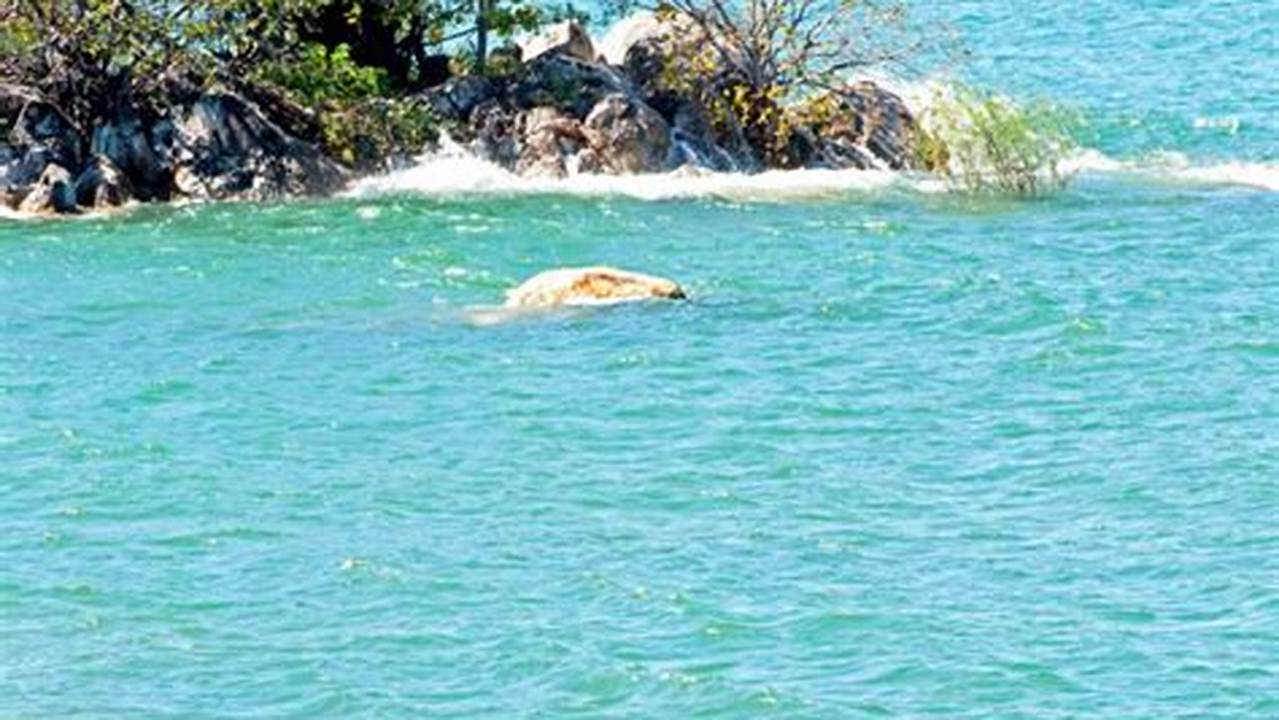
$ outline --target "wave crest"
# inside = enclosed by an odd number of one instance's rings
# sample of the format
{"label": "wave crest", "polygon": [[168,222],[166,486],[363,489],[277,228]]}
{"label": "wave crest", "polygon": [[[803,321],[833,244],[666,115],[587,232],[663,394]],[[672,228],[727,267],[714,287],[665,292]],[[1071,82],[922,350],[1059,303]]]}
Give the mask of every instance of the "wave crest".
{"label": "wave crest", "polygon": [[738,173],[718,173],[685,167],[670,173],[638,175],[573,175],[563,178],[521,176],[473,155],[455,144],[446,142],[440,151],[422,156],[414,167],[356,181],[343,195],[359,198],[390,194],[412,194],[444,197],[470,195],[537,195],[618,196],[650,201],[707,198],[747,201],[777,201],[831,197],[860,192],[872,192],[895,187],[922,192],[944,190],[941,182],[925,175],[878,170],[779,170],[754,174]]}
{"label": "wave crest", "polygon": [[1279,192],[1279,163],[1229,161],[1213,164],[1194,164],[1182,153],[1159,153],[1137,161],[1117,160],[1095,150],[1084,150],[1065,162],[1066,170],[1077,173],[1085,173],[1134,176],[1156,181],[1247,187],[1272,192]]}

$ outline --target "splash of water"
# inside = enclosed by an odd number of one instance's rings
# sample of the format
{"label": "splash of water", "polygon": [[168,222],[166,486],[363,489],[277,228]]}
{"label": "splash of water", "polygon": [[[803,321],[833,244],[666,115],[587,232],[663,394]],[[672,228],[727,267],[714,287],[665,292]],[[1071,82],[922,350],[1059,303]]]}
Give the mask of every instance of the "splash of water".
{"label": "splash of water", "polygon": [[901,188],[925,192],[942,190],[938,182],[927,176],[883,170],[813,170],[773,171],[751,174],[737,172],[719,173],[688,167],[661,174],[623,175],[573,175],[563,178],[521,176],[476,156],[455,143],[446,140],[438,151],[426,154],[411,168],[357,181],[343,194],[358,198],[389,194],[413,194],[429,196],[562,194],[585,196],[618,196],[650,201],[682,199],[715,198],[742,201],[779,201],[829,197],[858,192],[872,192],[892,188]]}

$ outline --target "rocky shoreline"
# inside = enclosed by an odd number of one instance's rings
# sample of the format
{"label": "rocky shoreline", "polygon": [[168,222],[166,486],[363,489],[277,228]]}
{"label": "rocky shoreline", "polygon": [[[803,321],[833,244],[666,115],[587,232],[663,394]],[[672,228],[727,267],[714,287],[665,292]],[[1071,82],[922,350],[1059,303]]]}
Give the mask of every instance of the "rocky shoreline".
{"label": "rocky shoreline", "polygon": [[[831,87],[819,100],[822,112],[795,112],[784,142],[766,147],[739,126],[727,126],[703,100],[707,88],[673,88],[664,79],[664,59],[681,40],[669,23],[640,19],[602,52],[581,26],[568,21],[509,51],[508,71],[451,78],[406,100],[431,111],[443,132],[479,157],[519,175],[555,178],[578,174],[624,174],[698,171],[751,173],[769,169],[905,169],[915,166],[915,119],[900,97],[870,82]],[[0,206],[28,214],[55,214],[108,209],[134,201],[207,200],[260,200],[333,194],[363,173],[330,154],[320,136],[313,111],[272,90],[223,77],[202,84],[177,78],[166,85],[160,110],[123,98],[96,116],[90,128],[76,124],[56,103],[28,84],[0,81]],[[391,168],[423,148],[400,148],[361,166],[363,171]]]}

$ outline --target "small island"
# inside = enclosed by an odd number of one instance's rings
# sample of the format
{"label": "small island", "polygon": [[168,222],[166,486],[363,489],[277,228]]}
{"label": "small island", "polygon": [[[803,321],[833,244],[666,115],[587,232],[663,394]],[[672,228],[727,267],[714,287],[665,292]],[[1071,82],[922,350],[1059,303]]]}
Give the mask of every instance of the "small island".
{"label": "small island", "polygon": [[[31,214],[67,213],[170,200],[262,200],[332,194],[356,178],[405,166],[446,140],[517,175],[559,178],[579,174],[755,172],[811,168],[950,171],[957,153],[938,133],[925,132],[904,99],[879,83],[856,79],[857,71],[889,65],[915,47],[892,33],[894,17],[812,2],[759,4],[769,12],[745,14],[697,0],[658,3],[615,24],[605,37],[594,37],[574,12],[552,13],[519,3],[284,2],[273,12],[253,2],[132,3],[128,2],[20,3],[5,10],[0,35],[0,205]],[[1042,161],[1013,168],[1033,186]],[[867,39],[887,35],[882,46]]]}

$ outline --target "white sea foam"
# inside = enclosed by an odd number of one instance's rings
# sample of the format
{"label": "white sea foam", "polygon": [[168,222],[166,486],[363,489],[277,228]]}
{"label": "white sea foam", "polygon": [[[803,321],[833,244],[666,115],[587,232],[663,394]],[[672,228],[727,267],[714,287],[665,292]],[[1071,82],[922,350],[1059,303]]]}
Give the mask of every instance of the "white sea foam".
{"label": "white sea foam", "polygon": [[1174,152],[1157,153],[1141,160],[1129,161],[1117,160],[1095,150],[1083,150],[1063,163],[1063,170],[1078,173],[1128,175],[1154,181],[1240,186],[1275,192],[1279,192],[1279,163],[1243,162],[1230,161],[1211,164],[1195,163],[1183,154]]}
{"label": "white sea foam", "polygon": [[[592,197],[618,196],[651,201],[706,198],[759,202],[831,198],[852,194],[897,190],[920,193],[946,192],[947,184],[940,178],[922,173],[879,170],[780,170],[754,174],[680,170],[665,174],[616,176],[606,175],[576,175],[565,178],[522,177],[452,146],[443,152],[422,157],[412,168],[357,181],[344,194],[349,197],[363,198],[389,194],[409,194],[440,197],[480,195],[568,195]],[[1279,192],[1279,164],[1234,162],[1197,165],[1178,153],[1165,153],[1138,160],[1118,160],[1096,150],[1084,150],[1065,160],[1061,171],[1081,176],[1127,176],[1147,181],[1239,186]]]}
{"label": "white sea foam", "polygon": [[638,175],[575,175],[564,178],[523,177],[467,153],[454,145],[446,144],[441,152],[424,156],[411,168],[357,181],[345,192],[346,196],[359,198],[390,194],[412,194],[432,196],[564,194],[582,196],[616,196],[647,200],[710,198],[743,201],[777,201],[834,197],[849,193],[870,192],[897,187],[923,192],[941,191],[945,187],[938,181],[925,175],[887,171],[825,170],[771,171],[757,174],[725,173],[682,169],[671,173]]}
{"label": "white sea foam", "polygon": [[68,214],[34,213],[25,212],[0,205],[0,220],[11,221],[34,221],[55,219],[65,221],[92,221],[124,214],[140,206],[139,201],[131,201],[120,207],[101,210],[87,210],[83,209],[75,213]]}
{"label": "white sea foam", "polygon": [[1240,185],[1279,193],[1279,164],[1251,163],[1224,163],[1222,164],[1199,167],[1191,167],[1180,171],[1179,176],[1188,180],[1216,184]]}

